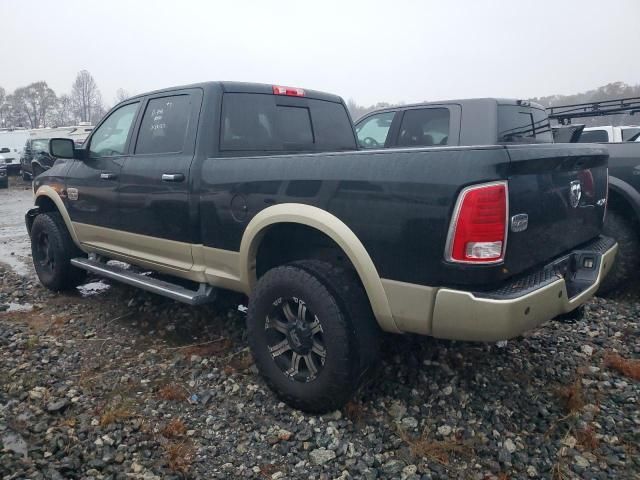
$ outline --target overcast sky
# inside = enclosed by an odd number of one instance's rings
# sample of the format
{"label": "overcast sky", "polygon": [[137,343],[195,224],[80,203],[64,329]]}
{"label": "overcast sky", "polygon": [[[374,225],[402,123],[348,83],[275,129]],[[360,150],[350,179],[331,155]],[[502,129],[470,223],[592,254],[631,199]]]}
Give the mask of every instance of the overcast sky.
{"label": "overcast sky", "polygon": [[636,53],[640,42],[640,0],[432,1],[407,0],[365,1],[334,0],[208,1],[128,1],[0,0],[1,37],[0,44],[0,85],[9,91],[37,80],[45,80],[59,94],[69,91],[77,71],[87,68],[95,78],[107,104],[112,104],[118,87],[133,93],[208,80],[238,80],[280,84],[328,91],[363,104],[485,96],[526,98],[534,96],[577,93],[615,81],[640,84],[640,64]]}

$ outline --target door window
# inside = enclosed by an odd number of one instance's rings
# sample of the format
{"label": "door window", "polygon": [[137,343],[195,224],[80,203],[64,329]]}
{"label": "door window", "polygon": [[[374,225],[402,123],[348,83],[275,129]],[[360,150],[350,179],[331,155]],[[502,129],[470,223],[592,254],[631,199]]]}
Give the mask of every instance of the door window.
{"label": "door window", "polygon": [[356,130],[358,141],[361,147],[367,149],[380,148],[384,147],[395,113],[396,112],[385,112],[369,117],[356,126]]}
{"label": "door window", "polygon": [[141,124],[135,151],[136,154],[177,153],[183,150],[191,109],[190,95],[178,95],[169,97],[151,99],[148,103]]}
{"label": "door window", "polygon": [[609,141],[608,134],[606,130],[591,130],[587,131],[583,131],[577,143],[590,143],[603,142],[605,143]]}
{"label": "door window", "polygon": [[133,123],[138,106],[138,102],[121,107],[112,113],[96,130],[91,138],[90,151],[90,156],[94,158],[115,156],[124,154],[127,139]]}
{"label": "door window", "polygon": [[449,137],[449,126],[450,118],[449,109],[445,108],[429,108],[425,109],[415,109],[407,110],[404,114],[400,129],[398,140],[398,146],[424,146],[447,145]]}

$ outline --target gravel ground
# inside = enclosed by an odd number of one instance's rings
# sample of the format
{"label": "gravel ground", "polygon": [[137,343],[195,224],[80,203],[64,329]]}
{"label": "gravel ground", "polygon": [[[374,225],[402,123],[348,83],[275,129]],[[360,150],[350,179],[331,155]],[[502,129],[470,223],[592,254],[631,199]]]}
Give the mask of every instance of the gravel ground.
{"label": "gravel ground", "polygon": [[[244,316],[229,298],[211,306],[192,308],[124,286],[91,279],[83,292],[52,294],[39,285],[30,267],[24,276],[0,263],[0,329],[0,478],[43,478],[148,479],[161,478],[301,478],[320,479],[353,478],[460,479],[568,478],[640,478],[640,382],[613,369],[615,351],[626,359],[640,359],[640,305],[637,293],[627,293],[615,299],[595,299],[587,306],[585,318],[573,323],[554,322],[504,346],[450,342],[414,336],[388,336],[380,373],[345,409],[323,416],[310,416],[280,403],[267,388],[253,367],[244,332]],[[6,227],[0,215],[0,233]]]}

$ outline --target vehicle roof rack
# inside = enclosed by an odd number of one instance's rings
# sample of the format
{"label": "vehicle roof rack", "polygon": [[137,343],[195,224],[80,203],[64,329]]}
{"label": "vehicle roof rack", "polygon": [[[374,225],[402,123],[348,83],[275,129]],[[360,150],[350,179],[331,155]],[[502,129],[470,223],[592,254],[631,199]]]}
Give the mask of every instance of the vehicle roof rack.
{"label": "vehicle roof rack", "polygon": [[579,118],[628,113],[632,115],[636,113],[640,113],[640,97],[630,97],[621,99],[592,102],[583,103],[568,105],[548,107],[547,111],[550,119],[556,119],[561,125],[570,124],[572,118]]}

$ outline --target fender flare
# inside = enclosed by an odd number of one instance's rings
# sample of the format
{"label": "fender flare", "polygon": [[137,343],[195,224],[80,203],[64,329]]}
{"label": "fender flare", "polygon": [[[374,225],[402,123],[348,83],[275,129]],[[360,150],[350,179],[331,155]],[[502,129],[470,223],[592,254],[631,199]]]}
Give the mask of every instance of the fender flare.
{"label": "fender flare", "polygon": [[616,177],[609,176],[609,189],[619,195],[626,200],[632,208],[636,218],[640,220],[640,193],[636,189],[626,182]]}
{"label": "fender flare", "polygon": [[39,197],[46,197],[52,201],[61,215],[70,234],[75,244],[82,250],[82,247],[78,238],[67,210],[57,190],[48,185],[41,185],[35,193],[35,203],[37,206]]}
{"label": "fender flare", "polygon": [[400,332],[393,318],[389,302],[379,275],[371,258],[363,245],[352,230],[339,219],[330,213],[317,207],[304,204],[290,203],[285,203],[266,208],[253,217],[245,229],[240,246],[240,279],[242,284],[246,286],[248,292],[252,290],[256,282],[256,254],[261,241],[269,226],[280,223],[295,223],[308,226],[315,229],[331,238],[344,252],[354,266],[367,294],[373,312],[382,330],[399,333]]}

